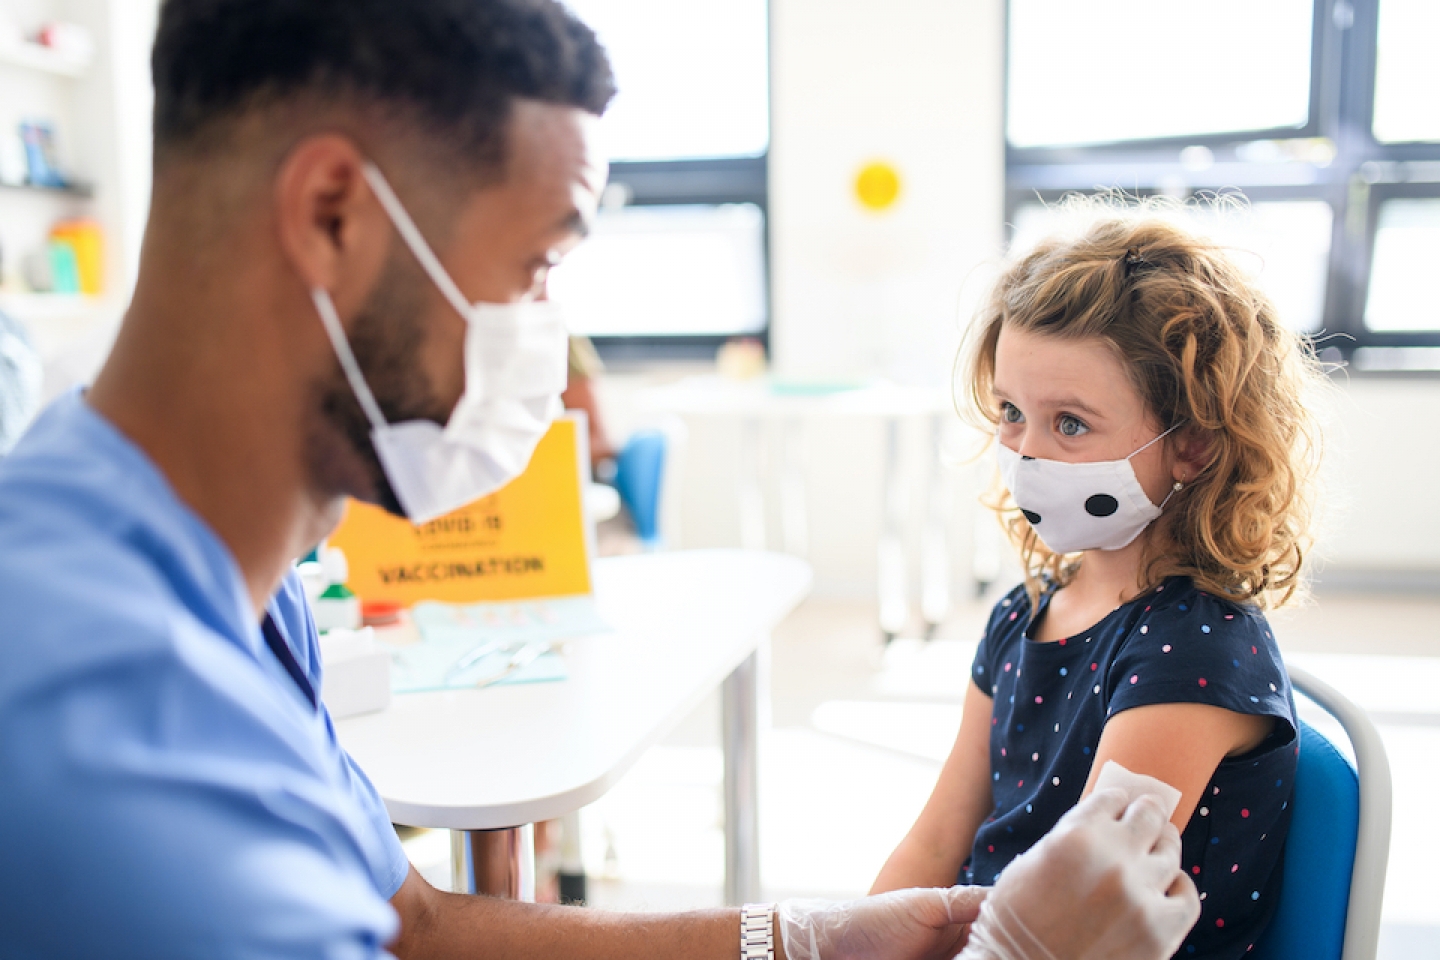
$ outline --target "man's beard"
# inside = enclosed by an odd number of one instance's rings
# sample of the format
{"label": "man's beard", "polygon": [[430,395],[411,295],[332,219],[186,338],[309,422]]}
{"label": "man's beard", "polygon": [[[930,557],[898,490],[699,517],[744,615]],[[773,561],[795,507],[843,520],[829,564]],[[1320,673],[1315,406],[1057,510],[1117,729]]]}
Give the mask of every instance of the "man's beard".
{"label": "man's beard", "polygon": [[[378,284],[355,318],[348,339],[358,365],[388,424],[411,420],[429,420],[443,426],[447,419],[432,395],[420,361],[428,279],[403,249],[392,250]],[[334,444],[311,442],[308,447],[309,471],[318,488],[370,500],[397,517],[407,516],[379,459],[371,437],[372,428],[336,358],[329,376],[319,385],[320,429],[340,438],[369,476],[371,492],[346,489],[354,484],[336,484],[342,471],[329,461]]]}

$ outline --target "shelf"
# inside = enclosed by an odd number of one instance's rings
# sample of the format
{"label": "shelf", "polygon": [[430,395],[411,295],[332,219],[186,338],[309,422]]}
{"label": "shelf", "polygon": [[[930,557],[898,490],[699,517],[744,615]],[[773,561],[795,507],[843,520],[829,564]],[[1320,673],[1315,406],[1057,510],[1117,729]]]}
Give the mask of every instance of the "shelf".
{"label": "shelf", "polygon": [[123,312],[123,305],[112,298],[73,294],[24,293],[0,290],[0,310],[20,321],[26,327],[42,360],[47,362],[80,345],[112,331]]}
{"label": "shelf", "polygon": [[42,45],[26,42],[20,43],[0,43],[0,64],[6,64],[66,78],[77,79],[84,77],[89,70],[89,63],[64,56]]}
{"label": "shelf", "polygon": [[50,322],[55,320],[88,319],[101,313],[107,304],[104,298],[82,294],[69,294],[16,292],[7,290],[0,292],[0,310],[24,321]]}
{"label": "shelf", "polygon": [[0,190],[36,193],[44,195],[67,197],[77,199],[91,199],[94,194],[94,188],[88,183],[77,183],[61,187],[30,184],[16,184],[0,182]]}

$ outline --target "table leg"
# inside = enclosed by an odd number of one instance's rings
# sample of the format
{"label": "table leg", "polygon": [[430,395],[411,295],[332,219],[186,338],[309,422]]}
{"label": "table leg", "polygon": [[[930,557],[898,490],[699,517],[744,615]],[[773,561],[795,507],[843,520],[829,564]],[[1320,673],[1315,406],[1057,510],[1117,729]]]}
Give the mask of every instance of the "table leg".
{"label": "table leg", "polygon": [[787,554],[804,557],[808,552],[808,522],[806,501],[803,447],[804,437],[803,422],[798,417],[784,422],[784,457],[780,491],[783,549]]}
{"label": "table leg", "polygon": [[588,899],[587,882],[581,850],[581,814],[577,809],[561,818],[561,838],[559,852],[558,882],[560,901],[564,903],[585,903]]}
{"label": "table leg", "polygon": [[452,891],[486,895],[531,902],[535,899],[535,873],[534,824],[527,824],[513,828],[497,830],[451,830]]}
{"label": "table leg", "polygon": [[722,689],[722,716],[724,755],[724,793],[726,860],[725,883],[725,903],[734,906],[759,900],[761,895],[759,862],[758,805],[759,655],[758,651],[745,659],[724,681]]}
{"label": "table leg", "polygon": [[950,586],[952,577],[948,533],[950,524],[952,496],[941,452],[944,424],[937,415],[931,421],[931,466],[927,489],[928,509],[921,547],[921,612],[926,624],[927,639],[932,638],[937,628],[947,617],[951,608]]}
{"label": "table leg", "polygon": [[906,626],[909,619],[904,547],[902,539],[905,510],[900,444],[900,418],[891,417],[886,422],[886,456],[884,476],[882,531],[877,556],[879,623],[885,642],[889,644]]}
{"label": "table leg", "polygon": [[751,550],[765,550],[767,545],[766,512],[764,489],[764,424],[759,418],[751,418],[742,422],[739,473],[739,510],[741,547]]}

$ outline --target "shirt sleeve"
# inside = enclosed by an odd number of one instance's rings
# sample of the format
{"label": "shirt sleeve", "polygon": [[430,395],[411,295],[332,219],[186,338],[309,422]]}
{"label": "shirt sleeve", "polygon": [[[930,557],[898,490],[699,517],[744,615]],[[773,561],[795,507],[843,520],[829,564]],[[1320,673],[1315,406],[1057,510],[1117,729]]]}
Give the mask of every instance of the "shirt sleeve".
{"label": "shirt sleeve", "polygon": [[1028,598],[1023,584],[1013,589],[993,607],[985,629],[972,662],[971,675],[974,685],[984,694],[993,698],[996,680],[995,673],[996,646],[999,641],[998,632],[1000,626],[1008,621],[1028,618],[1029,612]]}
{"label": "shirt sleeve", "polygon": [[[394,830],[382,798],[368,777],[339,742],[327,709],[322,702],[318,708],[323,712],[327,743],[338,766],[349,797],[364,813],[372,835],[367,846],[367,858],[375,885],[388,900],[399,890],[409,872],[408,858]],[[299,663],[303,664],[314,690],[323,690],[323,667],[317,630],[299,576],[293,569],[282,582],[271,606]]]}
{"label": "shirt sleeve", "polygon": [[[17,957],[103,956],[115,960],[162,960],[192,957],[301,960],[377,960],[399,928],[395,914],[376,884],[369,832],[359,808],[336,791],[337,779],[298,728],[301,705],[240,657],[219,658],[197,670],[188,669],[157,645],[120,636],[113,628],[105,639],[121,651],[100,670],[77,676],[4,719],[20,721],[0,729],[0,766],[8,776],[0,797],[0,831],[7,866],[0,873],[0,937]],[[285,729],[273,720],[294,710],[298,722]]]}
{"label": "shirt sleeve", "polygon": [[[382,798],[365,773],[348,753],[336,742],[336,749],[344,758],[346,780],[350,788],[350,796],[364,812],[376,835],[377,848],[370,852],[371,873],[377,888],[388,901],[399,891],[409,872],[409,859],[391,822]],[[326,721],[332,741],[336,738],[327,712]]]}
{"label": "shirt sleeve", "polygon": [[1261,613],[1194,591],[1187,591],[1185,595],[1145,613],[1118,650],[1109,674],[1109,715],[1140,706],[1164,703],[1198,703],[1220,707],[1240,714],[1273,716],[1284,721],[1293,736],[1295,726],[1289,681],[1271,631]]}

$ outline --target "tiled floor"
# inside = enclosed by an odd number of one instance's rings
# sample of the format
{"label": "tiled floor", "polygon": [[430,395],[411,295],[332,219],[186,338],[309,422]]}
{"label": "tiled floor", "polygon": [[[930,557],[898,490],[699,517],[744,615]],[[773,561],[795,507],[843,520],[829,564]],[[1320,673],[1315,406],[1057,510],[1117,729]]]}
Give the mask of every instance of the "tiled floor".
{"label": "tiled floor", "polygon": [[[872,604],[813,598],[784,623],[774,638],[771,670],[774,714],[762,757],[762,871],[768,894],[842,897],[862,894],[927,797],[956,725],[970,658],[989,606],[973,604],[957,611],[931,643],[903,639],[882,651],[875,630]],[[1394,783],[1394,835],[1383,913],[1381,960],[1440,960],[1440,826],[1433,816],[1440,778],[1440,599],[1334,595],[1272,618],[1287,657],[1336,687],[1373,714],[1389,753]],[[717,700],[709,700],[662,744],[649,752],[611,793],[584,812],[583,845],[593,904],[616,908],[665,909],[716,905],[721,901],[723,825]],[[410,841],[412,856],[433,880],[445,877],[448,843],[438,832]]]}

